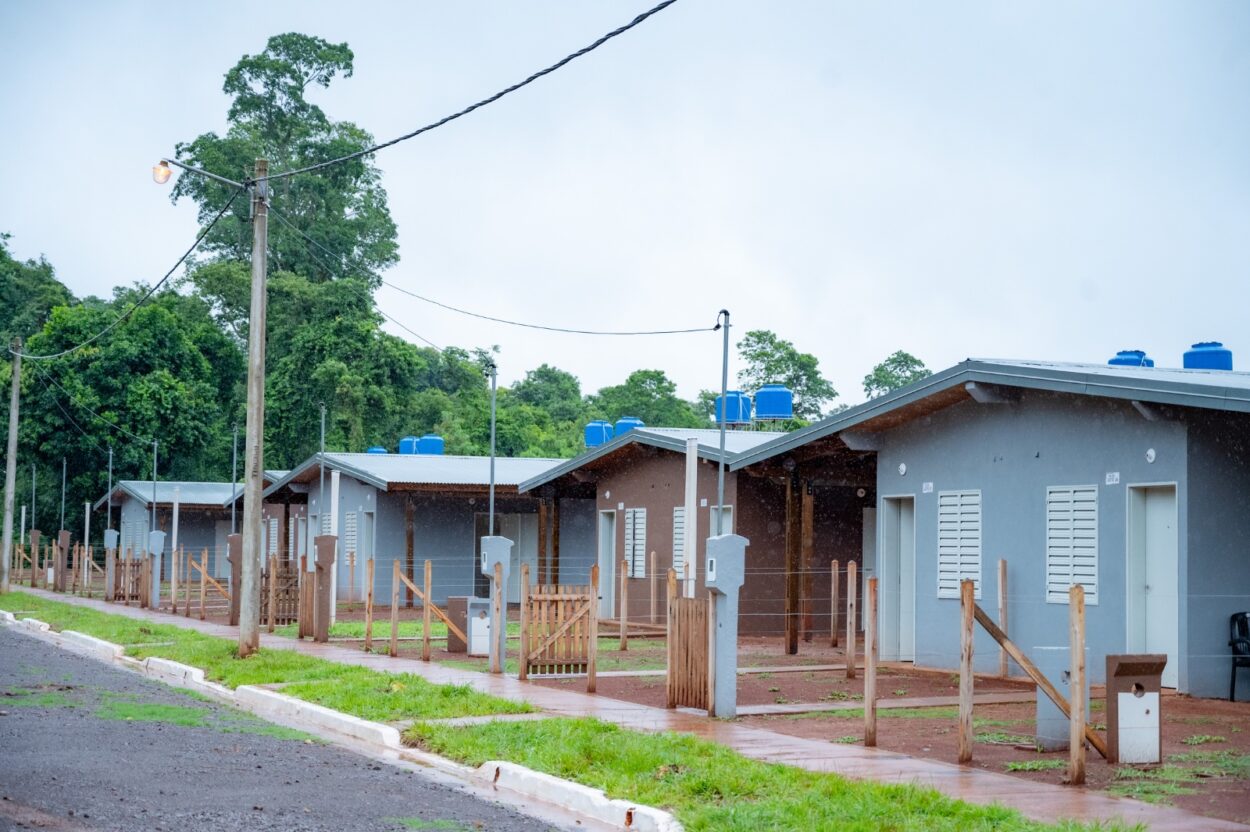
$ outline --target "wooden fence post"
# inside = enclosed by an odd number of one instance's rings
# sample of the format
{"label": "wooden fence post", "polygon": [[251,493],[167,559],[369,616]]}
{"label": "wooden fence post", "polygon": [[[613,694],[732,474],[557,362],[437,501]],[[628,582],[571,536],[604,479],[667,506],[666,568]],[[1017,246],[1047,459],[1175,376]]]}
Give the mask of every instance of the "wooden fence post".
{"label": "wooden fence post", "polygon": [[366,579],[367,583],[366,594],[365,621],[365,638],[364,649],[367,653],[372,652],[373,611],[374,593],[374,571],[375,561],[371,556],[366,562]]}
{"label": "wooden fence post", "polygon": [[1070,736],[1069,763],[1066,781],[1068,785],[1083,785],[1086,778],[1085,728],[1086,724],[1085,609],[1083,584],[1074,584],[1069,591],[1070,623]]}
{"label": "wooden fence post", "polygon": [[676,702],[674,681],[675,663],[674,610],[674,602],[677,596],[677,575],[674,569],[670,568],[667,573],[666,638],[666,708],[676,708]]}
{"label": "wooden fence post", "polygon": [[589,597],[590,608],[588,633],[589,637],[587,693],[595,693],[597,684],[597,651],[598,629],[597,601],[600,576],[598,564],[594,564],[591,569],[591,589]]}
{"label": "wooden fence post", "polygon": [[840,563],[835,558],[831,565],[831,647],[838,648],[839,640],[839,597]]}
{"label": "wooden fence post", "polygon": [[857,562],[848,560],[847,569],[847,613],[846,636],[846,678],[851,679],[856,678],[856,653],[857,641],[856,637],[857,623]]}
{"label": "wooden fence post", "polygon": [[628,602],[627,596],[628,592],[628,560],[622,559],[621,564],[619,608],[618,615],[620,632],[619,651],[628,651],[628,636],[627,632],[628,622],[627,608]]}
{"label": "wooden fence post", "polygon": [[391,632],[389,650],[389,657],[397,657],[398,651],[399,609],[400,580],[401,568],[397,557],[393,562],[391,605],[390,613],[391,621]]}
{"label": "wooden fence post", "polygon": [[206,620],[206,596],[208,551],[206,547],[202,552],[200,564],[199,599],[199,618],[201,621]]}
{"label": "wooden fence post", "polygon": [[965,580],[960,583],[961,615],[960,635],[961,639],[958,732],[958,763],[970,763],[973,756],[973,698],[974,692],[973,661],[975,586],[972,580]]}
{"label": "wooden fence post", "polygon": [[528,655],[530,651],[529,590],[530,575],[528,562],[522,562],[520,570],[520,646],[518,660],[518,680],[528,680]]}
{"label": "wooden fence post", "polygon": [[271,633],[275,632],[276,618],[276,610],[277,596],[276,592],[277,582],[277,568],[278,560],[276,554],[271,554],[269,560],[268,606],[268,620],[267,631]]}
{"label": "wooden fence post", "polygon": [[182,561],[183,561],[184,593],[184,617],[190,617],[193,578],[191,563],[193,559],[193,555],[186,552],[184,546]]}
{"label": "wooden fence post", "polygon": [[429,558],[424,563],[423,590],[423,632],[422,661],[431,661],[432,599],[432,562]]}
{"label": "wooden fence post", "polygon": [[[1007,563],[1005,559],[998,559],[998,592],[997,596],[998,612],[998,625],[1004,633],[1009,633],[1007,613]],[[1009,673],[1008,658],[1006,649],[1000,646],[999,657],[999,676],[1007,677]]]}
{"label": "wooden fence post", "polygon": [[876,747],[877,721],[877,694],[876,690],[878,643],[877,610],[878,578],[874,577],[867,580],[865,590],[865,644],[864,651],[865,663],[864,686],[864,746],[869,747]]}
{"label": "wooden fence post", "polygon": [[[502,605],[503,582],[502,573],[502,562],[496,562],[493,577],[491,638],[499,644],[506,644],[506,640],[500,636],[506,627],[506,615]],[[502,674],[505,663],[502,649],[496,649],[493,653],[490,665],[490,673]]]}

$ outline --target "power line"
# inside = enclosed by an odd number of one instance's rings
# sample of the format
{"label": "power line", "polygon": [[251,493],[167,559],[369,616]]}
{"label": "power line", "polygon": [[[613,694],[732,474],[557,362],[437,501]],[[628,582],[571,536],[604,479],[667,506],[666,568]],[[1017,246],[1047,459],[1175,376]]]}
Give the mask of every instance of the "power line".
{"label": "power line", "polygon": [[[136,310],[150,299],[155,293],[184,262],[199,245],[222,217],[230,208],[241,191],[235,190],[225,205],[197,237],[192,245],[187,249],[173,266],[134,304],[106,327],[81,343],[57,353],[44,355],[36,355],[23,352],[19,354],[24,358],[35,360],[50,360],[65,356],[93,343],[114,329],[130,317]],[[14,352],[10,346],[9,353]]]}
{"label": "power line", "polygon": [[107,452],[73,419],[60,403],[54,395],[52,399],[62,414],[78,431],[81,434],[102,454]]}
{"label": "power line", "polygon": [[404,288],[383,279],[382,283],[402,293],[432,305],[470,317],[513,326],[558,333],[599,336],[651,336],[685,334],[716,331],[720,329],[720,325],[667,330],[616,331],[602,330],[587,330],[543,325],[510,320],[474,312],[446,304]]}
{"label": "power line", "polygon": [[425,126],[386,142],[340,157],[293,170],[269,175],[271,181],[314,171],[363,157],[435,129],[498,100],[561,68],[572,61],[596,49],[605,43],[637,26],[655,14],[673,4],[677,0],[665,0],[649,10],[640,14],[630,22],[604,35],[589,45],[532,74],[525,79],[467,107]]}
{"label": "power line", "polygon": [[[437,351],[442,352],[442,348],[429,339],[404,324],[384,311],[373,302],[372,298],[358,291],[347,282],[341,283],[359,297],[374,306],[380,314]],[[296,226],[281,213],[275,209],[271,201],[268,212],[309,244],[324,252],[331,257],[337,257],[322,245]],[[329,271],[338,273],[341,277],[343,273],[341,266],[338,270],[320,258],[310,251],[309,256]],[[353,268],[347,264],[349,270],[355,271],[359,274],[366,274],[363,269]]]}
{"label": "power line", "polygon": [[44,373],[37,365],[31,365],[45,382],[49,382],[58,388],[76,405],[90,414],[98,420],[130,438],[149,445],[153,439],[141,437],[105,418],[84,404],[49,375]]}

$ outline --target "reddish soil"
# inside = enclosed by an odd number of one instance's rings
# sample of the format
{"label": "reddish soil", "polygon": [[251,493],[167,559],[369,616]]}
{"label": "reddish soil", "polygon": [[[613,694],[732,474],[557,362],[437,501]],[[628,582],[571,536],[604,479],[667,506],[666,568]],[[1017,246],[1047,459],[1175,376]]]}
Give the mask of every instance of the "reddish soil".
{"label": "reddish soil", "polygon": [[[1250,704],[1167,695],[1163,701],[1163,759],[1170,767],[1161,772],[1158,766],[1108,766],[1091,748],[1087,754],[1087,788],[1102,789],[1171,804],[1197,813],[1250,824]],[[1032,704],[980,705],[975,708],[976,733],[983,738],[975,744],[973,766],[1003,772],[1009,762],[1050,761],[1049,765],[1066,764],[1067,751],[1039,753],[1031,746],[1035,709]],[[933,710],[934,718],[922,718],[915,709],[891,717],[888,710],[879,711],[878,747],[911,755],[955,762],[957,752],[956,727],[951,709]],[[863,739],[860,720],[829,714],[806,714],[794,716],[747,717],[742,722],[791,735],[848,742]],[[1066,773],[1063,768],[1032,772],[1008,772],[1017,777],[1061,784]],[[1172,787],[1151,778],[1188,768],[1188,773],[1174,786],[1191,793],[1171,794]],[[1096,698],[1091,705],[1096,727],[1102,727],[1103,701]],[[993,733],[1018,736],[1026,741],[1016,744],[1007,737],[986,737]],[[1143,780],[1123,775],[1125,769],[1135,769]],[[1153,794],[1141,790],[1157,789],[1164,793]],[[979,691],[988,686],[978,683]]]}

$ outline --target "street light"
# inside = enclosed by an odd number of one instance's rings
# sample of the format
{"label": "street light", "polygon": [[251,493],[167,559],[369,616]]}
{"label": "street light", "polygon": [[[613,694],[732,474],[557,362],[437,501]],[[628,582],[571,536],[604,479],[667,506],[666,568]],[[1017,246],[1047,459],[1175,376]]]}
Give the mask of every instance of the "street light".
{"label": "street light", "polygon": [[163,160],[152,168],[152,174],[154,182],[158,184],[166,184],[172,175],[172,170],[167,161]]}

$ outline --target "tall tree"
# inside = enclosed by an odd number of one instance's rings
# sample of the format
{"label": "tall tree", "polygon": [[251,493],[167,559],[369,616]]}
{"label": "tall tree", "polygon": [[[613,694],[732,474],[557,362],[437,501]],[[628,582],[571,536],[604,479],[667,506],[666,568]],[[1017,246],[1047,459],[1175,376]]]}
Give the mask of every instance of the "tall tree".
{"label": "tall tree", "polygon": [[660,427],[708,427],[707,421],[698,415],[693,405],[676,395],[676,385],[660,370],[644,370],[632,372],[623,384],[602,388],[589,399],[591,413],[594,417],[603,418],[613,421],[624,416],[636,416],[648,425]]}
{"label": "tall tree", "polygon": [[812,421],[821,418],[824,405],[839,396],[830,382],[820,374],[818,358],[811,354],[799,352],[792,343],[767,330],[751,330],[738,343],[739,356],[746,365],[737,378],[744,391],[753,394],[765,384],[778,383],[787,386],[793,393],[795,418]]}
{"label": "tall tree", "polygon": [[[263,53],[245,56],[226,74],[223,91],[232,98],[224,137],[210,131],[176,147],[178,160],[238,181],[252,176],[255,158],[268,158],[272,174],[357,152],[373,144],[373,136],[348,121],[332,121],[306,94],[316,87],[327,88],[336,76],[352,76],[354,56],[346,43],[333,44],[314,36],[290,33],[270,37]],[[316,250],[278,219],[270,221],[270,256],[275,268],[299,274],[315,282],[329,281],[348,266],[361,272],[371,287],[376,287],[379,272],[398,261],[395,225],[390,216],[379,170],[364,156],[308,175],[277,180],[271,196],[272,208],[326,250]],[[202,245],[216,259],[245,261],[250,257],[251,236],[248,200],[239,199]],[[179,177],[170,197],[175,201],[187,196],[199,205],[200,220],[205,223],[227,203],[230,188],[190,173]]]}
{"label": "tall tree", "polygon": [[931,371],[927,369],[921,360],[902,350],[895,352],[873,368],[872,372],[864,377],[863,386],[866,396],[871,399],[913,383],[931,375]]}
{"label": "tall tree", "polygon": [[578,379],[572,374],[544,363],[536,369],[528,371],[523,379],[512,386],[512,392],[520,402],[545,410],[556,421],[577,421],[581,419],[585,408]]}
{"label": "tall tree", "polygon": [[45,259],[20,261],[13,257],[9,249],[10,234],[0,233],[0,342],[6,349],[14,335],[27,338],[40,330],[54,308],[71,304],[74,300],[72,293],[56,278],[53,268]]}

